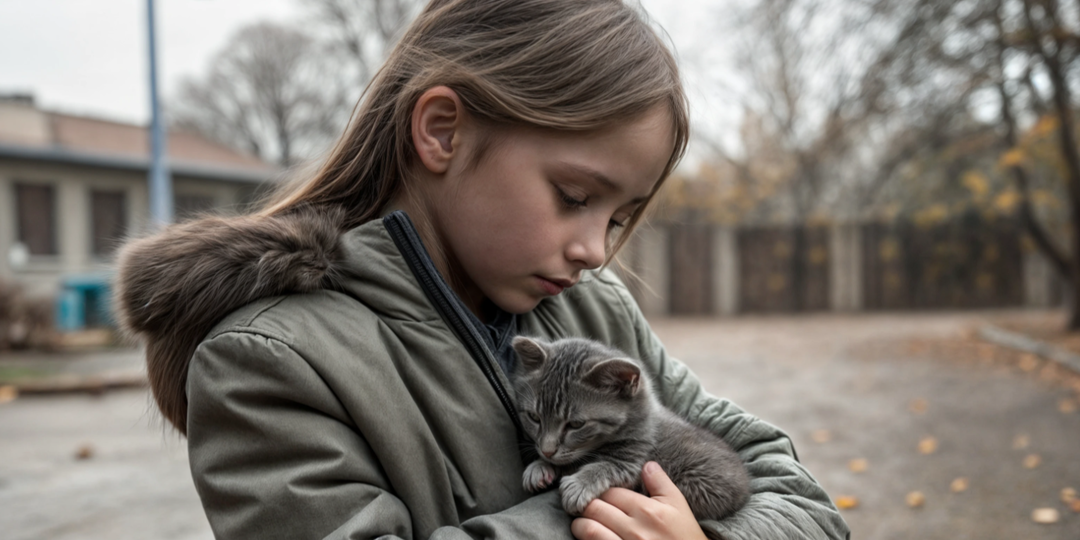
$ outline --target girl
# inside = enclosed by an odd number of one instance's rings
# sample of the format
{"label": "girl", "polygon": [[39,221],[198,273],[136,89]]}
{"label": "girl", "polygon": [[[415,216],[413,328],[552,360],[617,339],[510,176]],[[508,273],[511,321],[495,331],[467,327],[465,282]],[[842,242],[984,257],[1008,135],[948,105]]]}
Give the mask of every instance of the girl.
{"label": "girl", "polygon": [[[219,538],[421,538],[738,539],[843,538],[848,530],[827,496],[797,461],[790,441],[781,431],[704,392],[686,367],[666,355],[621,282],[603,267],[618,249],[682,154],[689,134],[686,105],[674,58],[639,14],[618,0],[433,0],[409,28],[370,87],[350,127],[318,174],[285,190],[257,215],[191,221],[129,244],[121,255],[117,302],[124,326],[144,337],[153,394],[165,418],[188,437],[193,478],[214,532]],[[670,480],[651,463],[642,472],[651,497],[612,488],[577,517],[565,515],[555,490],[530,498],[522,488],[524,440],[506,376],[515,366],[509,340],[518,333],[550,338],[588,335],[642,359],[667,407],[724,437],[746,462],[753,477],[751,502],[729,520],[697,522]]]}

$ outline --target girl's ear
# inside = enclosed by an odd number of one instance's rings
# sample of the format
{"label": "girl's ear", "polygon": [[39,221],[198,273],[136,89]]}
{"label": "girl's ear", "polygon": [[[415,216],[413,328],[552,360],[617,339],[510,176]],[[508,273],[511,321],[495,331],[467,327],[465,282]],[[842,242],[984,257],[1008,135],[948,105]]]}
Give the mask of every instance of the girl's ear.
{"label": "girl's ear", "polygon": [[511,345],[521,361],[522,367],[529,371],[534,371],[542,367],[547,358],[547,351],[543,344],[536,340],[521,336],[513,338]]}
{"label": "girl's ear", "polygon": [[459,135],[465,112],[461,101],[456,92],[445,86],[438,86],[429,89],[420,96],[413,110],[411,122],[412,139],[421,161],[430,172],[439,174],[446,173],[455,150],[455,136]]}
{"label": "girl's ear", "polygon": [[640,368],[628,359],[614,358],[599,362],[584,375],[583,382],[598,389],[620,394],[624,397],[633,397],[640,388]]}

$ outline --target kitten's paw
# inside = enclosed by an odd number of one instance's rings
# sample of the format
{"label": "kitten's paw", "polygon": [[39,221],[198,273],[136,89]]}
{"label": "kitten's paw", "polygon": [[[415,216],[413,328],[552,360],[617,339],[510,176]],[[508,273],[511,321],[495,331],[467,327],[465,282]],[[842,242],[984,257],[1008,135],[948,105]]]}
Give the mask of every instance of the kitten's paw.
{"label": "kitten's paw", "polygon": [[556,478],[556,471],[552,465],[542,460],[536,460],[526,467],[523,476],[523,486],[525,490],[531,493],[535,493],[543,490],[552,485]]}
{"label": "kitten's paw", "polygon": [[569,514],[576,516],[581,515],[588,504],[602,494],[609,486],[598,482],[583,480],[579,473],[563,478],[560,485],[562,505]]}

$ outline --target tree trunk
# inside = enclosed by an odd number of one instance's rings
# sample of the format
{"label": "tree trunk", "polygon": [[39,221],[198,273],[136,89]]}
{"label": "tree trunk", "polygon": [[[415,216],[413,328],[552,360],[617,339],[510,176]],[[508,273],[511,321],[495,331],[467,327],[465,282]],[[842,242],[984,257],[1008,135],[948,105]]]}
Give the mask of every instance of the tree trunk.
{"label": "tree trunk", "polygon": [[[1065,183],[1068,195],[1069,219],[1072,231],[1071,245],[1072,249],[1068,256],[1071,280],[1071,298],[1067,328],[1071,331],[1080,330],[1080,265],[1077,260],[1080,255],[1080,150],[1077,145],[1072,107],[1072,99],[1061,57],[1062,43],[1060,36],[1054,36],[1055,46],[1052,50],[1045,47],[1040,38],[1044,35],[1033,17],[1031,0],[1024,0],[1023,5],[1024,15],[1030,35],[1032,47],[1045,64],[1051,84],[1053,107],[1059,121],[1058,138],[1060,152],[1066,167]],[[1057,11],[1056,4],[1043,6],[1046,11],[1045,15],[1053,24],[1053,28],[1057,27]]]}

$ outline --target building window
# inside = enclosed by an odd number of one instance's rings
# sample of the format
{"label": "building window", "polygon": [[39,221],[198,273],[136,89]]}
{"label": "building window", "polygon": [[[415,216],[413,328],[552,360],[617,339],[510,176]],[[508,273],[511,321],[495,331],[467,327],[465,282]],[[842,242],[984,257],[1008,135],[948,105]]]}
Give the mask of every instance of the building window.
{"label": "building window", "polygon": [[106,258],[112,255],[116,248],[123,239],[126,229],[127,220],[126,215],[126,199],[124,191],[104,191],[92,190],[91,195],[92,254],[99,257]]}
{"label": "building window", "polygon": [[177,222],[186,221],[198,217],[203,214],[207,213],[215,207],[213,197],[197,195],[178,195],[175,195],[175,218]]}
{"label": "building window", "polygon": [[56,201],[55,188],[51,185],[29,184],[15,183],[15,195],[17,222],[17,237],[19,242],[26,246],[31,255],[58,255],[56,235]]}

